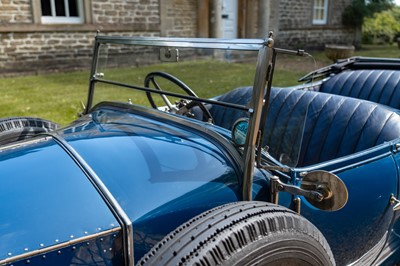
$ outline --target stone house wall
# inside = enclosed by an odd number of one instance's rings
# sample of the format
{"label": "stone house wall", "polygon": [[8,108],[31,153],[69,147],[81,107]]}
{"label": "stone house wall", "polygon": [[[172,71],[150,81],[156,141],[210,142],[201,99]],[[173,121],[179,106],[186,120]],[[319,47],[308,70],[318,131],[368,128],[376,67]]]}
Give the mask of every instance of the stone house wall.
{"label": "stone house wall", "polygon": [[316,49],[323,49],[324,45],[330,43],[346,45],[350,45],[353,43],[354,35],[354,29],[345,28],[342,24],[341,18],[344,8],[350,4],[351,0],[329,0],[327,23],[323,25],[314,25],[312,22],[312,15],[313,1],[305,0],[296,0],[298,1],[285,0],[279,2],[279,17],[278,22],[274,25],[278,34],[276,34],[276,44],[282,47],[297,49],[301,48]]}
{"label": "stone house wall", "polygon": [[1,7],[0,18],[0,22],[1,24],[8,23],[32,23],[32,12],[30,4],[30,1],[26,0],[1,0],[0,3]]}
{"label": "stone house wall", "polygon": [[137,25],[149,25],[150,28],[157,27],[160,23],[159,2],[158,0],[136,1],[112,0],[92,0],[91,10],[92,16],[92,23],[98,25],[131,25],[134,27]]}
{"label": "stone house wall", "polygon": [[[77,69],[89,69],[94,37],[98,29],[103,34],[146,36],[203,37],[211,37],[213,30],[209,28],[218,24],[211,23],[215,18],[211,17],[212,9],[204,11],[204,7],[211,8],[220,0],[83,0],[84,6],[84,24],[41,24],[40,0],[0,0],[0,75],[31,74],[53,71],[63,71]],[[312,25],[312,6],[313,0],[262,0],[269,5],[268,28],[275,31],[276,46],[284,48],[322,48],[325,43],[348,44],[352,42],[354,33],[351,29],[345,29],[341,24],[341,14],[344,7],[350,4],[351,0],[329,0],[329,17],[326,25]],[[240,37],[261,37],[256,35],[260,11],[254,5],[260,4],[259,0],[239,0],[243,6],[247,5],[248,12],[247,16],[247,28]]]}
{"label": "stone house wall", "polygon": [[[37,12],[39,0],[0,0],[0,75],[31,74],[53,71],[63,71],[77,69],[88,69],[90,65],[94,38],[98,29],[103,34],[107,34],[131,36],[196,36],[196,18],[197,0],[126,0],[85,0],[85,23],[76,25],[70,24],[45,25],[40,23],[40,16],[35,19],[35,12]],[[161,20],[166,22],[161,28]]]}
{"label": "stone house wall", "polygon": [[176,0],[171,3],[167,3],[161,0],[160,6],[162,15],[161,32],[161,36],[186,37],[197,37],[197,19],[198,1],[194,0]]}

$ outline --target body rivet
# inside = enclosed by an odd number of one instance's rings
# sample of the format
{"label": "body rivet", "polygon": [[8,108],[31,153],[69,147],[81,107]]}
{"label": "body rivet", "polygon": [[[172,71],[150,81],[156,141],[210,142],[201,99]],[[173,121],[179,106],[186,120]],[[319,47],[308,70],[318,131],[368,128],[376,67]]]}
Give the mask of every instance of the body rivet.
{"label": "body rivet", "polygon": [[60,255],[61,253],[61,251],[58,251],[57,254]]}
{"label": "body rivet", "polygon": [[12,256],[12,253],[10,252],[6,254],[9,256]]}

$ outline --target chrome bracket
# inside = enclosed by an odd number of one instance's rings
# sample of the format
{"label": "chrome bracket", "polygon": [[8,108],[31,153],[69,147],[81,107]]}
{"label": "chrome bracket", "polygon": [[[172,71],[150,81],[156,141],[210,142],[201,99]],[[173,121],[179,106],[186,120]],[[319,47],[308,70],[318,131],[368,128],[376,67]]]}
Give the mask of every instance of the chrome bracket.
{"label": "chrome bracket", "polygon": [[179,60],[179,50],[177,49],[172,49],[168,47],[164,47],[160,48],[160,53],[159,55],[160,61],[165,62],[178,62]]}
{"label": "chrome bracket", "polygon": [[394,148],[392,148],[394,153],[396,153],[400,152],[400,143],[396,143],[393,147]]}
{"label": "chrome bracket", "polygon": [[293,199],[294,209],[298,214],[300,214],[301,210],[301,198],[297,196]]}
{"label": "chrome bracket", "polygon": [[272,176],[270,177],[271,197],[271,202],[275,204],[278,204],[279,196],[279,192],[283,191],[293,195],[299,195],[318,202],[322,201],[324,198],[323,194],[319,192],[310,190],[305,190],[299,187],[292,185],[286,184],[280,181],[278,176]]}
{"label": "chrome bracket", "polygon": [[393,206],[393,211],[397,211],[400,210],[400,200],[398,200],[392,193],[390,199],[390,204],[395,206]]}

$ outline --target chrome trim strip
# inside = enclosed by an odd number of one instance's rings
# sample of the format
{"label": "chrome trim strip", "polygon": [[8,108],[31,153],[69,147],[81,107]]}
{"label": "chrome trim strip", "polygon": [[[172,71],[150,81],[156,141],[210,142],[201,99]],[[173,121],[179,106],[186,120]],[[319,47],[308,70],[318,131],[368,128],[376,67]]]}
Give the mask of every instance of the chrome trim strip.
{"label": "chrome trim strip", "polygon": [[13,142],[9,144],[5,144],[5,145],[0,147],[0,152],[4,150],[16,148],[29,145],[32,144],[34,144],[46,141],[48,140],[48,137],[44,136],[46,137],[36,138],[38,137],[31,139],[33,138],[30,138],[26,140],[22,140],[17,142]]}
{"label": "chrome trim strip", "polygon": [[[369,149],[359,152],[355,154],[350,155],[333,159],[329,161],[320,163],[315,165],[296,168],[296,171],[301,172],[307,172],[318,169],[335,168],[329,171],[336,174],[349,169],[351,169],[367,163],[373,162],[392,155],[390,148],[393,145],[390,143],[384,143]],[[337,167],[336,165],[341,165],[350,160],[356,161],[352,164],[345,165],[341,167]],[[367,156],[367,159],[359,160],[357,162],[356,158],[359,158]],[[372,156],[368,157],[371,153],[379,153],[379,154]],[[387,150],[389,151],[384,151],[380,153],[380,150]]]}
{"label": "chrome trim strip", "polygon": [[240,50],[257,51],[262,48],[265,44],[265,39],[227,39],[205,38],[185,38],[141,37],[129,37],[111,36],[98,35],[95,42],[102,43],[130,44],[147,46],[170,47],[193,48],[223,49],[232,50]]}
{"label": "chrome trim strip", "polygon": [[380,155],[364,160],[363,160],[359,162],[342,167],[331,171],[333,173],[339,173],[345,171],[345,170],[355,168],[361,165],[367,164],[386,157],[391,155],[393,153],[389,152],[387,152]]}
{"label": "chrome trim strip", "polygon": [[42,254],[62,249],[63,248],[81,243],[87,241],[111,234],[117,232],[121,230],[121,227],[118,227],[100,232],[90,235],[82,237],[67,241],[62,243],[32,251],[19,255],[18,255],[4,259],[5,260],[0,260],[0,265],[2,265],[12,263],[21,260],[25,259]]}
{"label": "chrome trim strip", "polygon": [[45,134],[52,136],[55,141],[62,147],[81,168],[85,173],[89,180],[93,185],[113,213],[116,218],[122,227],[124,249],[125,265],[134,266],[134,258],[133,254],[134,250],[133,241],[133,233],[132,222],[128,216],[115,198],[102,181],[93,170],[73,147],[64,139],[55,132]]}

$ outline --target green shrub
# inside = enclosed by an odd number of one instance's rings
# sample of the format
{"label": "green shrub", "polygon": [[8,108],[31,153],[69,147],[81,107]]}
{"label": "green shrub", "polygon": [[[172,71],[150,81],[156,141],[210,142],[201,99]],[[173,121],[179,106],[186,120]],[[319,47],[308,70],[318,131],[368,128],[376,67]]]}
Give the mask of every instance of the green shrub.
{"label": "green shrub", "polygon": [[362,30],[363,36],[363,42],[369,44],[391,44],[400,33],[400,7],[395,8],[377,13],[374,16],[366,18],[365,17]]}

